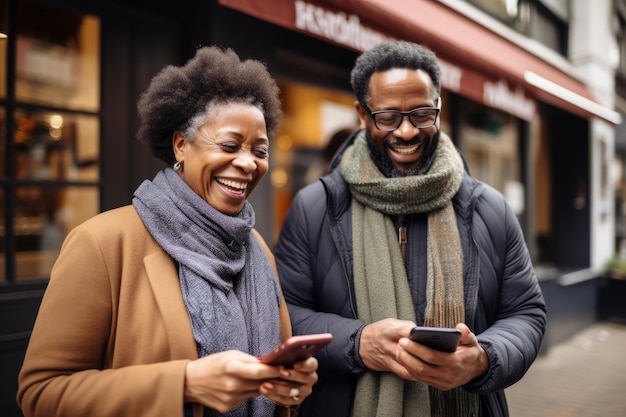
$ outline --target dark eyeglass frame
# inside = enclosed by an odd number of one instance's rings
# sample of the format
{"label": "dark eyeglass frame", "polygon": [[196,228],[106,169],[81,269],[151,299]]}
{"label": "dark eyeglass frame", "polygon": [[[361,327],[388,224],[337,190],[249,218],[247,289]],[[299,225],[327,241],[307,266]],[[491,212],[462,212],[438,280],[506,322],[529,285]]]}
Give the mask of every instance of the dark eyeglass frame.
{"label": "dark eyeglass frame", "polygon": [[[377,129],[382,131],[389,132],[393,131],[399,128],[403,124],[404,117],[408,117],[409,121],[415,128],[422,129],[431,127],[435,125],[438,117],[440,113],[440,109],[436,107],[419,107],[406,112],[395,110],[383,110],[372,112],[369,108],[365,103],[360,103],[363,107],[370,115]],[[382,113],[395,113],[401,116],[397,126],[393,128],[383,128],[379,127],[375,116]],[[435,110],[435,116],[434,120],[432,124],[424,125],[416,125],[412,119],[411,119],[410,115],[421,110]]]}

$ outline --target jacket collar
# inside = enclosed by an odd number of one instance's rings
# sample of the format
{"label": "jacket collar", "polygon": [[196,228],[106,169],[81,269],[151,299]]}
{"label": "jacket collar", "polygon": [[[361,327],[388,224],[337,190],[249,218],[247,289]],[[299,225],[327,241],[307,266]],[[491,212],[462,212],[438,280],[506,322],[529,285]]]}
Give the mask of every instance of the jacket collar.
{"label": "jacket collar", "polygon": [[144,266],[166,329],[172,357],[179,358],[196,359],[198,356],[189,318],[182,294],[175,264],[169,256],[154,242],[158,249],[144,258]]}

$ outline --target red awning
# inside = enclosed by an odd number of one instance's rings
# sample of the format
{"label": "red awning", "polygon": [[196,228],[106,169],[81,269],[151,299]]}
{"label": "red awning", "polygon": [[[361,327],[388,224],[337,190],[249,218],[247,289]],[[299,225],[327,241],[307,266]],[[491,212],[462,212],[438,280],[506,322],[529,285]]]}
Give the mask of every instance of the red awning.
{"label": "red awning", "polygon": [[[222,4],[270,22],[356,50],[365,50],[386,37],[414,41],[431,47],[442,60],[463,71],[466,81],[459,85],[458,91],[475,99],[482,94],[476,86],[476,80],[488,80],[493,84],[501,84],[506,80],[504,88],[508,89],[510,84],[515,92],[508,94],[515,99],[521,93],[551,104],[583,117],[597,116],[616,124],[622,119],[617,112],[599,104],[584,84],[575,78],[504,38],[437,1],[426,0],[218,0]],[[528,100],[522,97],[522,106]],[[528,119],[522,111],[521,117]]]}

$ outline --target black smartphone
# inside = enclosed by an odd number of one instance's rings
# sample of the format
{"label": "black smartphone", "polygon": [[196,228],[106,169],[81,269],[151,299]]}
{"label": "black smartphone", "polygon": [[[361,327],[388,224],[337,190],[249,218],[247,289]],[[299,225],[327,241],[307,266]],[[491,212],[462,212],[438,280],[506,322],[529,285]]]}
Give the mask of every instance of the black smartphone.
{"label": "black smartphone", "polygon": [[454,352],[458,344],[461,334],[460,330],[453,328],[440,328],[416,326],[411,330],[410,339],[433,349],[448,352]]}
{"label": "black smartphone", "polygon": [[323,333],[319,334],[313,334],[292,336],[267,355],[260,359],[262,363],[273,365],[282,365],[287,367],[291,367],[295,363],[306,359],[312,356],[333,340],[333,336],[329,333]]}

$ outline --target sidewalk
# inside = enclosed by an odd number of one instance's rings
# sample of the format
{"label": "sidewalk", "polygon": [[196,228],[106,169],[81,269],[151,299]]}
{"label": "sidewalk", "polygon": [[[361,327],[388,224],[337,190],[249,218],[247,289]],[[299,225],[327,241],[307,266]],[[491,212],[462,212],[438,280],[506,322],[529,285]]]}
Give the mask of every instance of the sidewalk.
{"label": "sidewalk", "polygon": [[626,417],[626,325],[601,322],[586,328],[564,343],[553,347],[545,354],[536,360],[522,380],[510,387],[506,391],[511,417]]}

